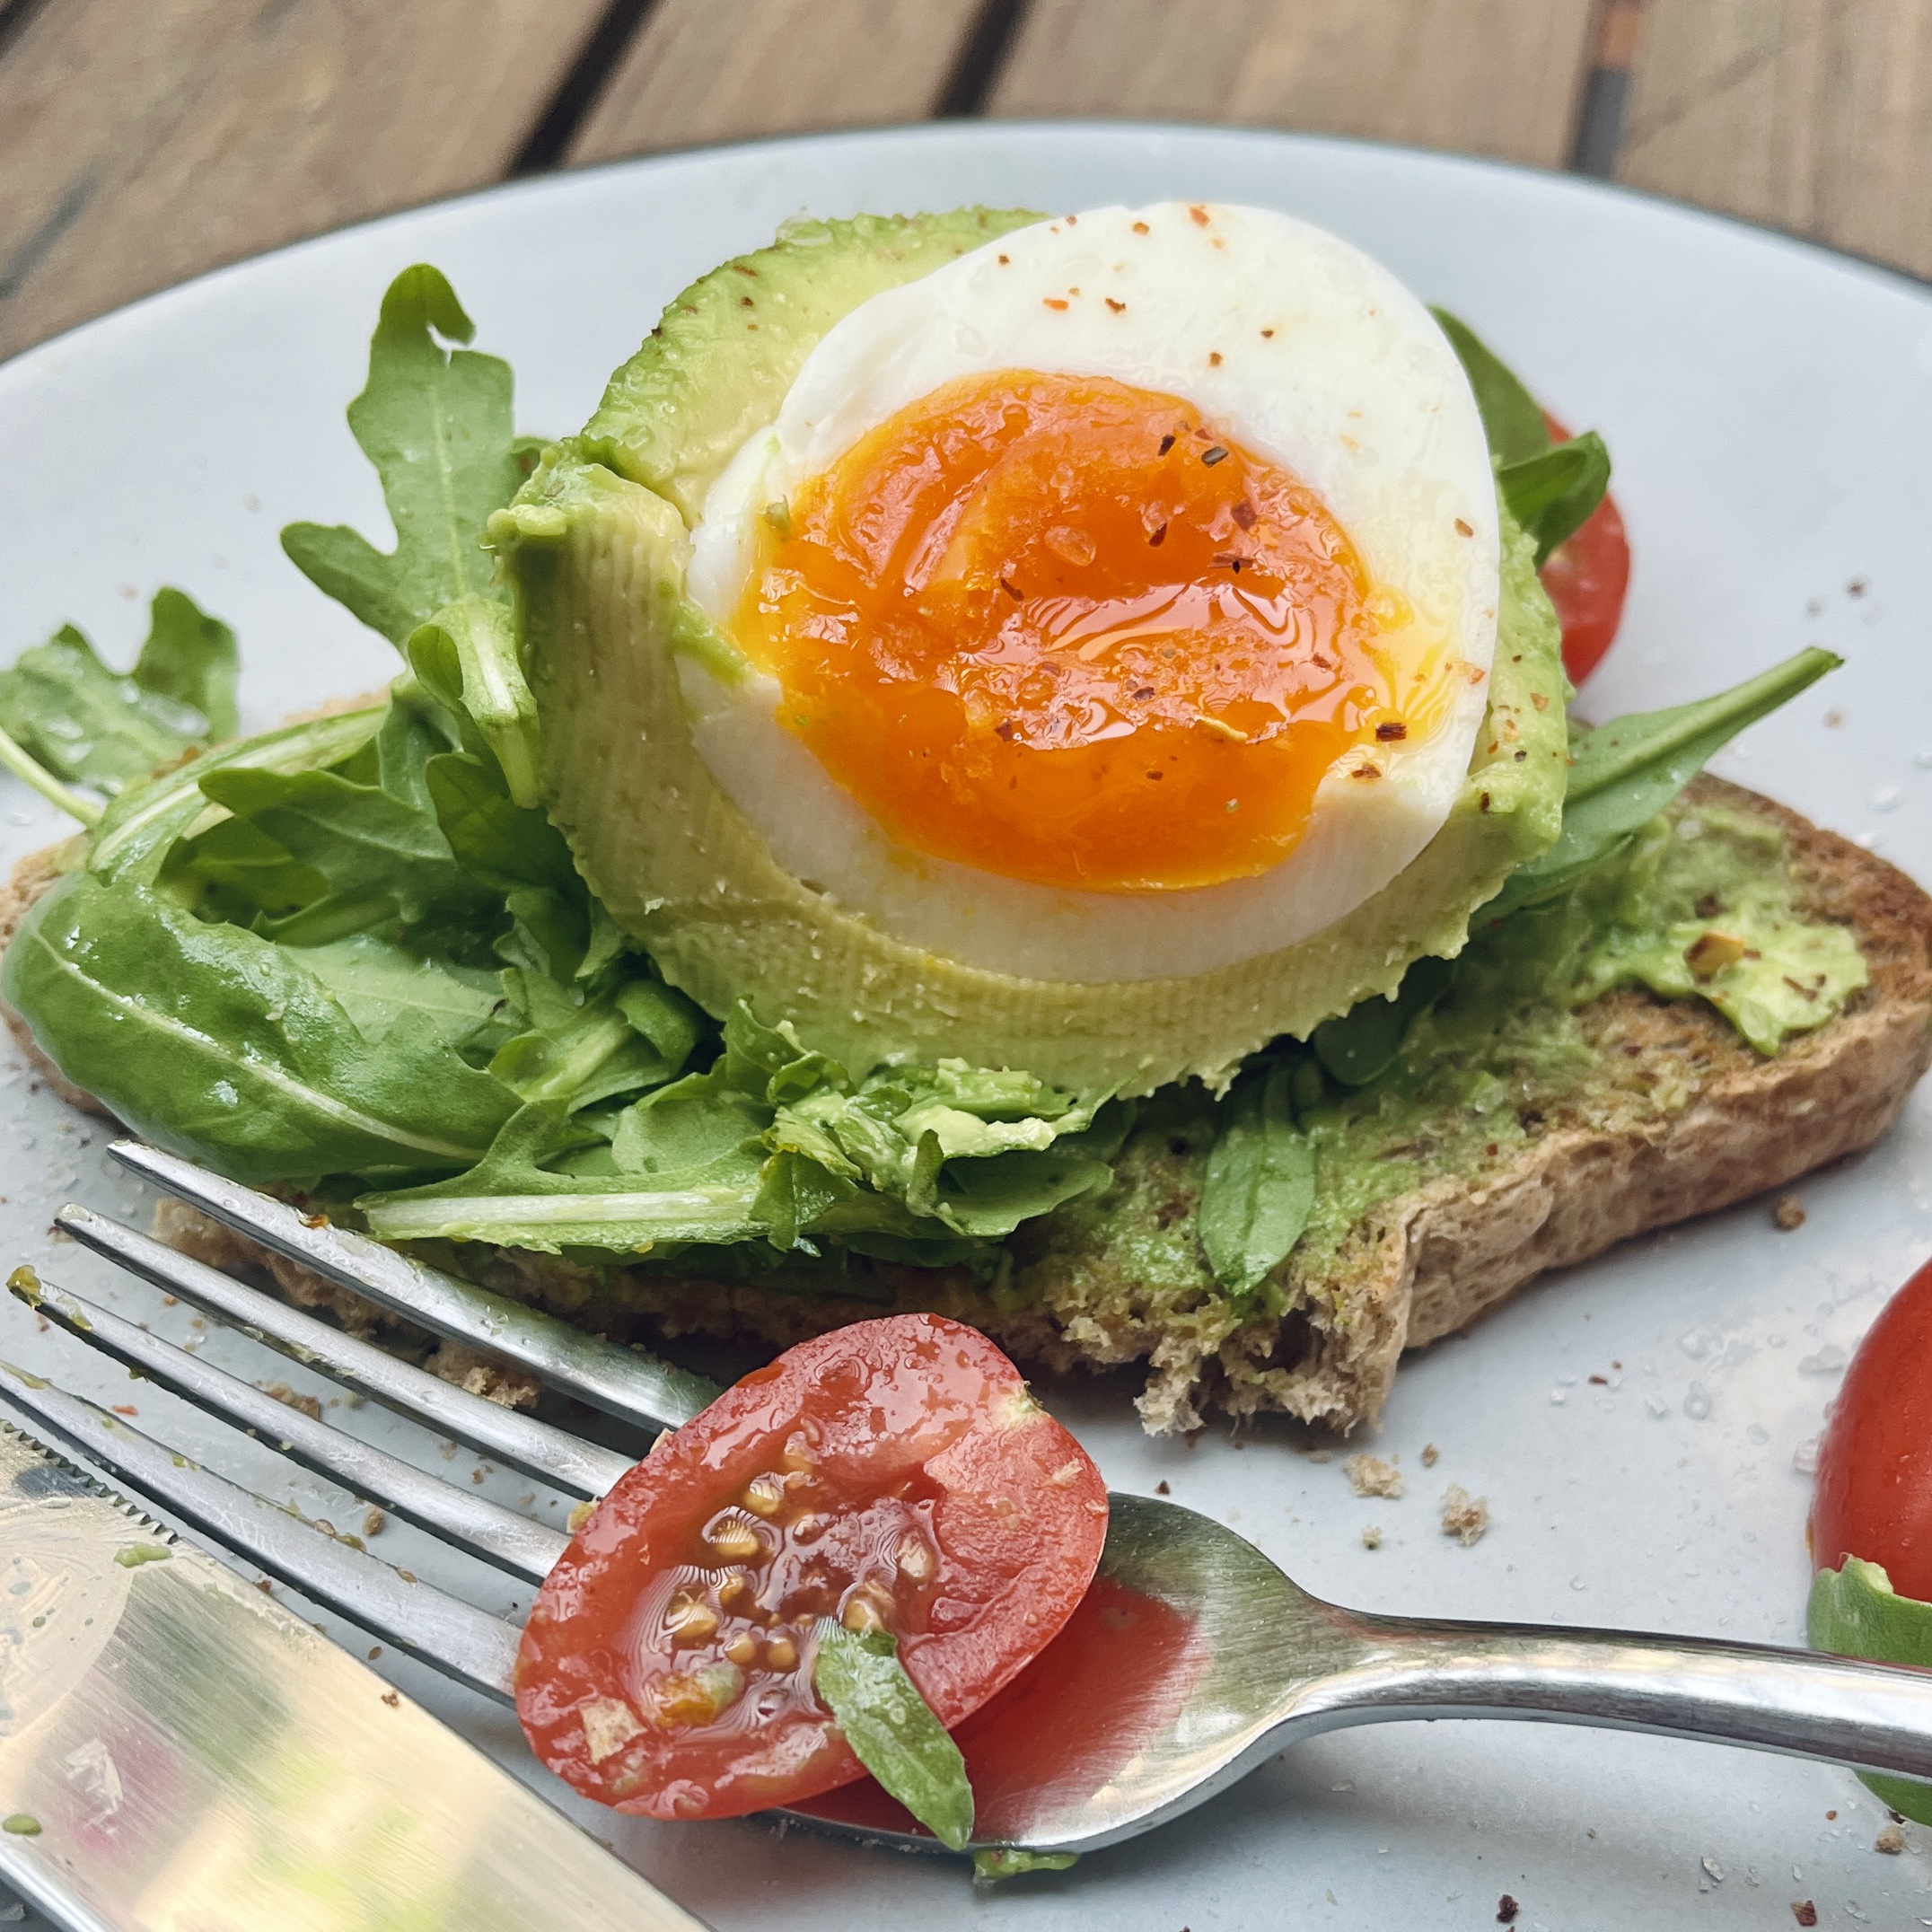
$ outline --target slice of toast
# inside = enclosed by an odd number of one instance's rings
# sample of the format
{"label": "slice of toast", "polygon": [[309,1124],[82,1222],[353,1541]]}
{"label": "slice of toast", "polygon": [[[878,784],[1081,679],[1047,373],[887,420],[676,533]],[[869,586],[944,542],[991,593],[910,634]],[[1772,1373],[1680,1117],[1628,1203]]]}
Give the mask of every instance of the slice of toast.
{"label": "slice of toast", "polygon": [[[551,1257],[466,1247],[437,1256],[493,1287],[545,1304],[602,1333],[649,1339],[694,1332],[779,1348],[834,1325],[899,1309],[932,1307],[982,1327],[1019,1359],[1059,1372],[1147,1363],[1151,1374],[1137,1406],[1151,1432],[1194,1428],[1210,1406],[1237,1416],[1272,1409],[1344,1431],[1379,1415],[1403,1351],[1448,1336],[1543,1271],[1584,1260],[1629,1236],[1735,1203],[1871,1145],[1893,1120],[1932,1055],[1932,900],[1895,867],[1759,796],[1706,776],[1685,795],[1688,807],[1747,812],[1779,830],[1805,918],[1849,926],[1870,969],[1870,983],[1833,1019],[1763,1058],[1701,1000],[1667,1000],[1626,987],[1594,1000],[1576,1015],[1589,1054],[1615,1077],[1538,1097],[1521,1135],[1451,1175],[1423,1179],[1376,1203],[1316,1255],[1291,1254],[1274,1281],[1281,1313],[1240,1316],[1214,1284],[1194,1228],[1210,1132],[1164,1128],[1137,1132],[1120,1154],[1112,1188],[1024,1227],[1010,1242],[1014,1267],[988,1290],[963,1273],[860,1263],[841,1277],[778,1275],[728,1284],[630,1269],[589,1271]],[[24,861],[0,905],[0,945],[54,873],[41,858]],[[232,1236],[172,1211],[170,1237],[228,1266],[244,1256]],[[284,1291],[334,1302],[340,1292],[283,1279]]]}

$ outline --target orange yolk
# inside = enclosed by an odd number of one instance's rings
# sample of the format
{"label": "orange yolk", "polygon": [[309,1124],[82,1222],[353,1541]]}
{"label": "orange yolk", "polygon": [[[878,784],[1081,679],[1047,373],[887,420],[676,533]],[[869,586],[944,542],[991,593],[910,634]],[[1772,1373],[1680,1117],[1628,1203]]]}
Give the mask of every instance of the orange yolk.
{"label": "orange yolk", "polygon": [[763,521],[760,557],[733,626],[739,643],[782,687],[780,719],[900,845],[1006,877],[1090,891],[1186,889],[1258,874],[1281,862],[1304,834],[1322,777],[1355,749],[1426,735],[1442,707],[1442,677],[1413,677],[1402,698],[1401,663],[1383,639],[1402,601],[1376,593],[1351,545],[1316,494],[1291,474],[1204,426],[1193,405],[1108,379],[1007,371],[947,383],[876,428]]}

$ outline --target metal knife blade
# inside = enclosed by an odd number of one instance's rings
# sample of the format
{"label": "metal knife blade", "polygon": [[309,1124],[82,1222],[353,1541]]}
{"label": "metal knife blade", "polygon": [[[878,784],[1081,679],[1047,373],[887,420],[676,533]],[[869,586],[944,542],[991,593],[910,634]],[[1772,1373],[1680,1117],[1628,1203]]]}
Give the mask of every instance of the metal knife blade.
{"label": "metal knife blade", "polygon": [[364,1932],[403,1924],[418,1932],[700,1932],[703,1926],[494,1764],[295,1616],[17,1428],[0,1418],[0,1880],[72,1932]]}

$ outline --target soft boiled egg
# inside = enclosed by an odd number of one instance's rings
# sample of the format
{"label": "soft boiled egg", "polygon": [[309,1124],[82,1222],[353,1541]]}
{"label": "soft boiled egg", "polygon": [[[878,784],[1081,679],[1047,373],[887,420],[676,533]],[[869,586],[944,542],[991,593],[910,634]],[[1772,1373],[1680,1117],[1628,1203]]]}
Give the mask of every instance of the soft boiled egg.
{"label": "soft boiled egg", "polygon": [[687,591],[745,661],[736,678],[693,654],[678,669],[699,757],[790,873],[886,933],[937,954],[1026,979],[1105,982],[1192,975],[1311,938],[1383,889],[1429,842],[1455,802],[1482,718],[1497,621],[1499,534],[1493,475],[1477,404],[1453,352],[1420,303],[1374,261],[1336,236],[1278,212],[1208,203],[1093,210],[1020,230],[852,310],[812,349],[769,427],[751,436],[710,490],[694,533]]}

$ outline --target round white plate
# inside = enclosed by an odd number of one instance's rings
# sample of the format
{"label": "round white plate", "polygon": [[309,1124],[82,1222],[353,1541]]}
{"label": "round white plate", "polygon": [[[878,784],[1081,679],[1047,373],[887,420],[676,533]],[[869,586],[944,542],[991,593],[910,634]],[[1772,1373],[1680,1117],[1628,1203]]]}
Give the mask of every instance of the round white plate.
{"label": "round white plate", "polygon": [[[1481,331],[1568,421],[1605,433],[1637,559],[1625,634],[1584,702],[1596,716],[1701,696],[1813,641],[1843,652],[1848,668],[1751,733],[1719,767],[1932,878],[1932,561],[1923,452],[1932,446],[1932,303],[1917,285],[1771,235],[1582,182],[1453,159],[1280,136],[1137,127],[948,125],[689,154],[521,185],[377,223],[218,273],[85,327],[0,369],[0,658],[76,619],[117,662],[131,658],[154,585],[180,583],[239,628],[248,724],[390,676],[391,649],[311,589],[279,553],[277,530],[297,517],[385,530],[377,485],[343,426],[382,289],[402,265],[428,259],[449,272],[488,347],[513,361],[523,427],[570,431],[674,291],[793,214],[1218,198],[1280,206],[1345,233]],[[1884,1297],[1932,1248],[1932,1105],[1922,1096],[1879,1149],[1802,1186],[1806,1225],[1778,1234],[1762,1203],[1638,1244],[1533,1290],[1403,1371],[1375,1449],[1401,1461],[1409,1490],[1400,1501],[1356,1501],[1339,1463],[1299,1452],[1282,1427],[1155,1443],[1138,1435],[1122,1384],[1050,1390],[1120,1487],[1172,1493],[1237,1525],[1316,1592],[1373,1609],[1800,1640],[1808,1482],[1793,1458],[1818,1430],[1841,1362]],[[1518,1927],[1779,1926],[1792,1900],[1814,1899],[1822,1923],[1932,1924],[1932,1835],[1910,1827],[1903,1857],[1871,1850],[1884,1813],[1848,1774],[1723,1749],[1576,1730],[1477,1723],[1385,1726],[1306,1744],[1185,1822],[1076,1868],[976,1897],[960,1867],[777,1832],[762,1823],[658,1828],[598,1813],[585,1822],[720,1928],[1011,1925],[1170,1932],[1268,1925],[1430,1928],[1493,1925],[1502,1892],[1521,1901]],[[61,1197],[145,1215],[137,1192],[104,1168],[101,1131],[33,1088],[7,1055],[0,1254],[92,1287],[176,1336],[190,1324],[44,1234]],[[285,1479],[145,1384],[137,1389],[0,1300],[0,1355],[141,1410],[145,1427],[339,1516],[344,1499]],[[536,1782],[512,1721],[406,1667],[397,1680]],[[1451,1481],[1489,1499],[1494,1526],[1471,1550],[1438,1533],[1437,1500]],[[6,780],[0,824],[7,854],[47,842],[53,815]],[[257,1379],[303,1379],[239,1338],[213,1337],[207,1351]],[[396,1528],[377,1547],[424,1573],[478,1581]]]}

